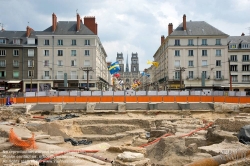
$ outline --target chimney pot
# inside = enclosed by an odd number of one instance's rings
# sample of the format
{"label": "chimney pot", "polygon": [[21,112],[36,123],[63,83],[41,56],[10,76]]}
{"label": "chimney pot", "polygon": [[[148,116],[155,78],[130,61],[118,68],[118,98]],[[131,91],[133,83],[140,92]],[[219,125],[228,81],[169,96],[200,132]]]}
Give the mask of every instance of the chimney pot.
{"label": "chimney pot", "polygon": [[184,13],[183,18],[183,30],[186,31],[186,15]]}
{"label": "chimney pot", "polygon": [[173,24],[171,23],[169,23],[168,28],[168,37],[173,31]]}
{"label": "chimney pot", "polygon": [[241,36],[245,36],[244,32],[243,34],[242,32]]}

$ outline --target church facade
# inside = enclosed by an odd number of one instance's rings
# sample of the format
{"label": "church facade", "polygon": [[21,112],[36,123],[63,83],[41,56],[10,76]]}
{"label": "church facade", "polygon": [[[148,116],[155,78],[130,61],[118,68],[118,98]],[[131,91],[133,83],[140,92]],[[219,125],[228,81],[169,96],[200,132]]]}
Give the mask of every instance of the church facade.
{"label": "church facade", "polygon": [[132,51],[131,57],[131,61],[130,68],[129,70],[128,56],[127,54],[126,64],[124,64],[124,60],[123,53],[117,53],[116,61],[118,61],[120,66],[120,79],[123,80],[123,90],[127,89],[131,89],[131,85],[133,84],[135,80],[139,80],[140,76],[139,66],[139,62],[138,53],[133,53]]}

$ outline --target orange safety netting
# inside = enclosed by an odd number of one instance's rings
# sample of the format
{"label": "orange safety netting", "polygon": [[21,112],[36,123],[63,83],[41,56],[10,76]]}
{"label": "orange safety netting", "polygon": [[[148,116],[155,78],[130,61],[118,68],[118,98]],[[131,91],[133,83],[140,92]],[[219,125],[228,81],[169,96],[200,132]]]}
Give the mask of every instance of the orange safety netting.
{"label": "orange safety netting", "polygon": [[32,133],[32,137],[26,140],[23,140],[19,138],[18,137],[14,132],[13,128],[11,128],[10,131],[9,137],[9,141],[14,144],[14,145],[22,148],[23,149],[35,149],[36,147],[34,135],[34,133]]}

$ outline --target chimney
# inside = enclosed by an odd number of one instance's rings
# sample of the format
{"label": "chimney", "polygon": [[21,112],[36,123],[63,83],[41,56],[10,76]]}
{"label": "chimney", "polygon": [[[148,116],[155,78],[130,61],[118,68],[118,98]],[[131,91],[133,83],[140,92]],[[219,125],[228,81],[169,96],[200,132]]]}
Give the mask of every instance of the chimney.
{"label": "chimney", "polygon": [[241,36],[245,36],[244,32],[243,34],[242,32]]}
{"label": "chimney", "polygon": [[173,24],[171,23],[169,23],[168,28],[168,37],[173,31]]}
{"label": "chimney", "polygon": [[80,29],[80,16],[81,15],[77,14],[77,18],[76,31],[78,32]]}
{"label": "chimney", "polygon": [[163,34],[161,37],[161,44],[163,44],[165,38]]}
{"label": "chimney", "polygon": [[186,31],[186,15],[184,13],[183,18],[183,30]]}
{"label": "chimney", "polygon": [[84,17],[84,25],[90,29],[93,33],[97,35],[97,24],[95,22],[95,17]]}
{"label": "chimney", "polygon": [[29,37],[31,32],[31,29],[28,25],[26,28],[26,37]]}
{"label": "chimney", "polygon": [[55,32],[57,24],[57,18],[55,14],[53,12],[52,17],[52,32]]}

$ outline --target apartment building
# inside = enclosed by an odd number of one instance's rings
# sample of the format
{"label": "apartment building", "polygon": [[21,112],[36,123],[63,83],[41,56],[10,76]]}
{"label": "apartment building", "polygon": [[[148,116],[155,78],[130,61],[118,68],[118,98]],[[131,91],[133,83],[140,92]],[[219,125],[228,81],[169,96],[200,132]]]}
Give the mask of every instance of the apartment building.
{"label": "apartment building", "polygon": [[[8,31],[2,30],[0,33],[0,76],[1,82],[0,86],[2,91],[18,91],[27,92],[31,91],[35,92],[42,91],[46,91],[52,89],[75,89],[79,87],[89,87],[90,90],[99,90],[98,85],[101,84],[107,89],[110,83],[106,59],[107,55],[103,46],[97,34],[98,33],[97,24],[95,21],[95,17],[84,17],[83,21],[78,13],[76,17],[76,21],[57,21],[57,17],[53,12],[52,17],[52,25],[43,31],[35,31],[31,28],[27,27],[26,31]],[[10,88],[14,90],[7,90]]]}
{"label": "apartment building", "polygon": [[[37,70],[36,64],[37,60],[37,51],[36,44],[37,42],[36,37],[34,34],[34,30],[27,25],[26,31],[10,31],[2,29],[0,32],[0,90],[2,94],[6,92],[23,92],[25,88],[29,91],[33,89],[34,90],[37,88],[36,85],[32,84],[32,80],[36,80],[37,76],[36,74]],[[27,83],[24,88],[25,79]]]}
{"label": "apartment building", "polygon": [[[227,41],[228,35],[207,23],[203,21],[186,21],[186,15],[183,15],[183,22],[175,29],[173,29],[173,25],[171,22],[168,26],[168,35],[165,39],[161,39],[161,45],[158,49],[154,56],[155,61],[159,62],[159,68],[157,73],[155,82],[159,82],[163,80],[167,77],[167,89],[178,89],[182,88],[191,89],[200,89],[201,87],[205,87],[213,89],[219,88],[220,89],[229,89],[229,72],[228,55],[227,57],[228,50]],[[203,76],[206,79],[202,79]]]}
{"label": "apartment building", "polygon": [[228,56],[230,60],[230,69],[231,75],[232,87],[234,91],[245,91],[250,92],[250,56],[250,36],[246,36],[243,32],[241,36],[232,36],[228,37]]}

